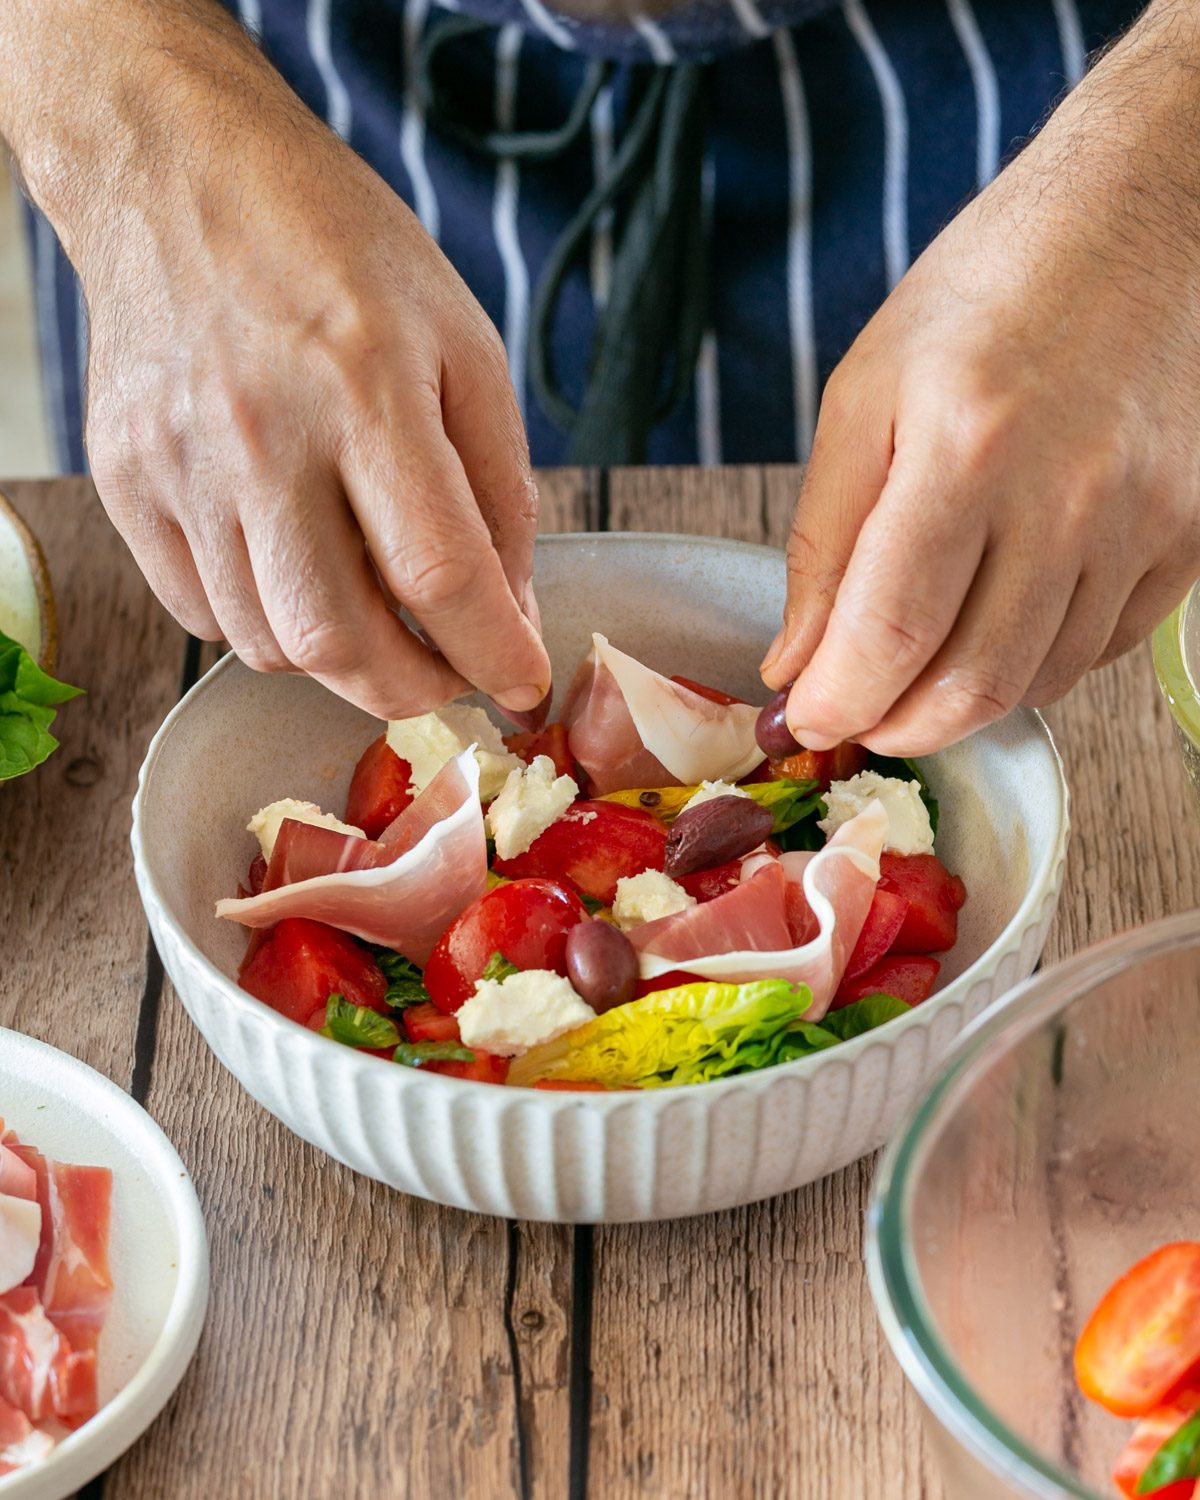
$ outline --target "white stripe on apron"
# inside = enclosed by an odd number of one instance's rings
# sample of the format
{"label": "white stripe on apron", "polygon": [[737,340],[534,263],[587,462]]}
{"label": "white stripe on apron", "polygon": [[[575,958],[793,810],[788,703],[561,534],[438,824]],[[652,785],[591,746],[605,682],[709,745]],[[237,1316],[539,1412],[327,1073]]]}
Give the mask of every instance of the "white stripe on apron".
{"label": "white stripe on apron", "polygon": [[440,231],[440,217],[438,201],[424,157],[425,119],[415,82],[416,55],[428,9],[428,0],[406,0],[403,28],[405,66],[405,87],[400,139],[401,158],[412,184],[415,212],[428,233],[436,240]]}
{"label": "white stripe on apron", "polygon": [[[593,300],[597,307],[603,307],[607,300],[611,282],[614,213],[611,205],[601,210],[593,220],[590,262],[590,281]],[[613,85],[609,83],[600,90],[592,107],[590,119],[594,181],[598,182],[608,169],[613,155],[614,113]]]}
{"label": "white stripe on apron", "polygon": [[[718,347],[716,332],[710,323],[702,336],[695,371],[696,419],[698,460],[704,466],[717,466],[722,460]],[[705,155],[702,171],[703,235],[711,248],[713,236],[713,214],[715,187],[715,164],[711,155]]]}
{"label": "white stripe on apron", "polygon": [[326,92],[326,120],[330,127],[343,139],[349,139],[352,118],[350,97],[333,61],[330,31],[331,0],[308,0],[306,19],[306,37],[310,53]]}
{"label": "white stripe on apron", "polygon": [[1068,86],[1073,87],[1081,80],[1086,69],[1086,53],[1080,16],[1075,0],[1052,0],[1062,54],[1065,75]]}
{"label": "white stripe on apron", "polygon": [[893,66],[867,14],[863,0],[847,0],[844,13],[850,30],[864,54],[873,74],[883,110],[884,130],[883,236],[887,282],[890,290],[901,279],[909,264],[907,204],[908,134],[906,109],[902,90]]}
{"label": "white stripe on apron", "polygon": [[[507,352],[510,376],[522,414],[525,410],[525,399],[530,287],[529,275],[520,244],[518,228],[519,168],[514,160],[501,160],[497,166],[492,220],[493,231],[504,272],[505,288],[503,336]],[[499,131],[511,132],[515,127],[519,58],[524,32],[518,24],[508,24],[500,30],[496,47],[496,120]]]}
{"label": "white stripe on apron", "polygon": [[787,252],[788,312],[794,399],[796,457],[807,461],[816,425],[818,376],[813,312],[811,250],[812,222],[811,144],[806,100],[793,37],[787,29],[776,31],[773,41],[777,61],[788,148],[789,170],[789,218]]}
{"label": "white stripe on apron", "polygon": [[981,189],[990,182],[998,170],[1000,143],[1000,108],[998,78],[970,0],[946,0],[950,18],[967,61],[975,94],[977,122],[977,186]]}

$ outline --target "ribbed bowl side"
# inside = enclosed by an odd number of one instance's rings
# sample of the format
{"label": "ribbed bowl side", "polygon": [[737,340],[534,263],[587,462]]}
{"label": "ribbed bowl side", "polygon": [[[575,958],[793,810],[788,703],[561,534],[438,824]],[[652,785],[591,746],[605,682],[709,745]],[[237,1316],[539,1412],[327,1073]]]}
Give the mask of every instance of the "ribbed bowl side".
{"label": "ribbed bowl side", "polygon": [[232,1004],[221,982],[179,937],[137,871],[154,938],[177,992],[215,1054],[260,1104],[308,1142],[359,1172],[426,1199],[487,1214],[563,1222],[617,1222],[685,1216],[727,1208],[798,1188],[881,1146],[961,1029],[1035,968],[1053,919],[1063,875],[1062,858],[1033,920],[996,945],[979,975],[964,974],[938,1004],[821,1058],[750,1076],[719,1093],[706,1087],[649,1092],[604,1100],[567,1094],[532,1097],[524,1091],[480,1086],[447,1086],[447,1080],[394,1068],[335,1046],[314,1047],[311,1034],[254,1005]]}

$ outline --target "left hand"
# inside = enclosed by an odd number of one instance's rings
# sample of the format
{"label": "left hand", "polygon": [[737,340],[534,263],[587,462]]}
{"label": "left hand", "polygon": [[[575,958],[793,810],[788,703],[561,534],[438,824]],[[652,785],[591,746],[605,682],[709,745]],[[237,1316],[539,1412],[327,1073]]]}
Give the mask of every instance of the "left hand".
{"label": "left hand", "polygon": [[851,737],[884,754],[923,754],[952,742],[1024,702],[1040,706],[1065,693],[1086,671],[1125,652],[1168,613],[1200,570],[1200,19],[1188,0],[1160,0],[1055,113],[1037,138],[924,252],[866,328],[829,380],[791,537],[786,623],[763,665],[764,680],[774,689],[794,680],[787,721],[801,744],[819,751]]}

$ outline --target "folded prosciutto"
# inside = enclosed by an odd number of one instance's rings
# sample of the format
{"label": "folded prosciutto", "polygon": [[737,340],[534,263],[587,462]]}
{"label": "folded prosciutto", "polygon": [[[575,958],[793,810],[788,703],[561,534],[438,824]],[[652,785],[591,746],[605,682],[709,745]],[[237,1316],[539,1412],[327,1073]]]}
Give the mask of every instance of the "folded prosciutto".
{"label": "folded prosciutto", "polygon": [[[0,1475],[47,1455],[63,1427],[76,1428],[95,1414],[97,1404],[96,1349],[111,1299],[112,1285],[107,1258],[112,1180],[109,1169],[55,1163],[9,1133],[0,1147],[0,1214],[0,1246],[7,1244],[8,1255],[0,1253]],[[24,1277],[15,1284],[11,1278],[20,1264],[29,1266]],[[19,1261],[13,1258],[14,1245],[20,1247]]]}
{"label": "folded prosciutto", "polygon": [[754,737],[758,709],[751,705],[719,703],[654,671],[610,645],[604,635],[594,634],[592,650],[572,680],[563,711],[573,754],[590,777],[597,795],[638,786],[697,785],[704,781],[738,781],[756,768],[765,758]]}
{"label": "folded prosciutto", "polygon": [[744,982],[771,977],[809,986],[814,999],[803,1019],[819,1022],[829,1007],[870,908],[880,873],[879,859],[888,830],[887,811],[876,802],[839,828],[820,852],[753,856],[744,863],[740,885],[722,896],[634,929],[629,935],[638,952],[641,977],[646,981],[676,970],[714,981]]}
{"label": "folded prosciutto", "polygon": [[478,791],[479,769],[472,748],[446,764],[423,792],[374,841],[287,819],[281,825],[260,894],[217,902],[216,914],[254,928],[270,926],[285,917],[302,917],[332,925],[361,938],[394,949],[419,965],[425,962],[438,938],[457,914],[484,892],[487,884],[486,834]]}

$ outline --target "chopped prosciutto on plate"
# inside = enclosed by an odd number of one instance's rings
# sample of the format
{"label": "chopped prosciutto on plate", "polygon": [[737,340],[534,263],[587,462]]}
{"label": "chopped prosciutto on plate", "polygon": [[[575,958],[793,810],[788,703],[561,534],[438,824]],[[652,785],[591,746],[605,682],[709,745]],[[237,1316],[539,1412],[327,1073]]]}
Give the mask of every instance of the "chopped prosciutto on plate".
{"label": "chopped prosciutto on plate", "polygon": [[93,1416],[97,1406],[96,1351],[111,1300],[112,1284],[107,1258],[112,1180],[109,1169],[53,1162],[9,1132],[0,1143],[0,1209],[0,1475],[47,1455],[64,1429],[76,1428]]}
{"label": "chopped prosciutto on plate", "polygon": [[929,996],[940,968],[932,954],[953,947],[965,888],[933,853],[938,810],[918,767],[851,746],[773,757],[755,736],[761,710],[714,685],[659,674],[596,635],[557,720],[502,736],[481,709],[458,706],[392,724],[362,752],[340,813],[287,797],[255,813],[247,827],[260,839],[245,891],[216,910],[254,929],[238,975],[245,990],[310,1031],[396,1065],[494,1085],[638,1089],[693,1084],[796,1060],[896,1019]]}

